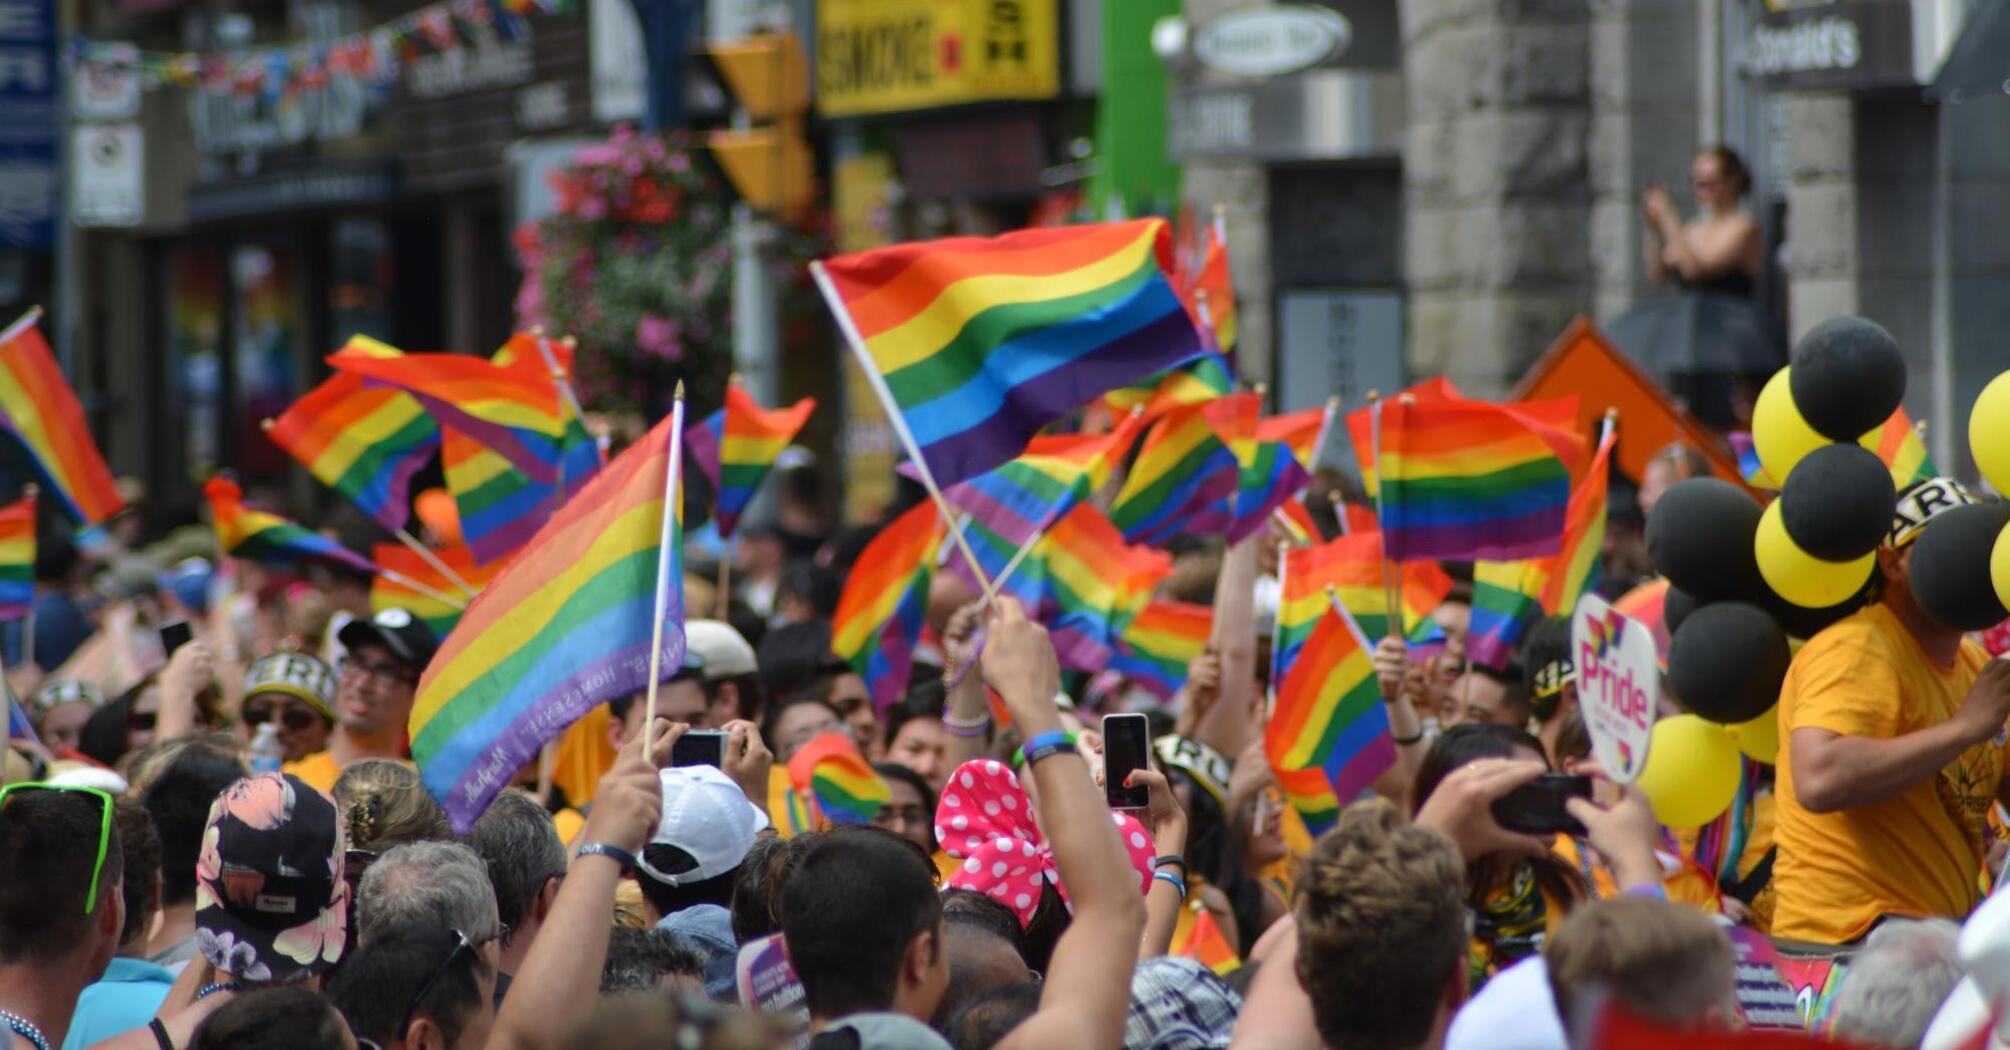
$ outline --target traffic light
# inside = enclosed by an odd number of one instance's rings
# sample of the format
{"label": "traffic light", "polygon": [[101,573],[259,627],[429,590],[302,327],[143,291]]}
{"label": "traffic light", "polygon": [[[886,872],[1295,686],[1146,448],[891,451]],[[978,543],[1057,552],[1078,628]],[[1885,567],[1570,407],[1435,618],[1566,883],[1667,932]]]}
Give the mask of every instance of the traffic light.
{"label": "traffic light", "polygon": [[794,212],[808,204],[814,192],[813,156],[803,133],[803,119],[809,103],[807,61],[800,43],[792,33],[761,34],[707,47],[707,54],[735,102],[737,111],[760,126],[710,132],[707,144],[728,179],[746,202],[763,211]]}

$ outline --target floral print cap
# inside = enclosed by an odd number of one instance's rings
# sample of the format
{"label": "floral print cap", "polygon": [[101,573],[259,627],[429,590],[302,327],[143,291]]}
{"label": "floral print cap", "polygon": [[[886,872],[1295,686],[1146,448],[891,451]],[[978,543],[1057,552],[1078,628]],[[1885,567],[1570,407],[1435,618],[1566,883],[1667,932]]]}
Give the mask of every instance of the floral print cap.
{"label": "floral print cap", "polygon": [[345,844],[336,807],[325,795],[293,776],[268,773],[236,781],[212,804],[198,861],[196,896],[197,949],[217,969],[241,980],[288,982],[326,972],[341,958],[348,936],[348,889],[343,877]]}

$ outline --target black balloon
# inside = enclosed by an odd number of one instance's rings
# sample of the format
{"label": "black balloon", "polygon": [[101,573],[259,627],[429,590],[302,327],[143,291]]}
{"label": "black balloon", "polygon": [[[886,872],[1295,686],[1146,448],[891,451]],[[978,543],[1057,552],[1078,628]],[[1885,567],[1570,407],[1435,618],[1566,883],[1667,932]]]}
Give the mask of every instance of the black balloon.
{"label": "black balloon", "polygon": [[1763,596],[1759,604],[1794,638],[1809,639],[1827,627],[1843,619],[1868,604],[1870,592],[1878,576],[1875,572],[1859,591],[1843,602],[1830,607],[1811,609],[1796,605],[1770,592]]}
{"label": "black balloon", "polygon": [[1898,408],[1905,390],[1906,374],[1902,353],[1892,335],[1876,323],[1860,317],[1845,316],[1826,319],[1805,334],[1793,349],[1789,377],[1792,400],[1802,416],[1814,430],[1833,441],[1852,442],[1882,423]]}
{"label": "black balloon", "polygon": [[1662,617],[1665,630],[1672,634],[1688,616],[1701,607],[1701,603],[1690,594],[1671,584],[1664,593]]}
{"label": "black balloon", "polygon": [[1751,600],[1766,592],[1754,553],[1754,537],[1762,511],[1756,501],[1742,488],[1717,478],[1693,478],[1671,485],[1655,503],[1646,525],[1646,542],[1658,569],[1676,586],[1703,603],[1732,599]]}
{"label": "black balloon", "polygon": [[1758,717],[1774,706],[1791,659],[1787,634],[1765,610],[1745,602],[1717,602],[1696,610],[1672,636],[1668,659],[1669,684],[1686,709],[1706,720],[1722,724],[1742,723]]}
{"label": "black balloon", "polygon": [[1982,630],[2010,618],[2010,613],[1997,597],[1991,578],[1990,561],[1994,543],[2006,524],[2010,524],[2010,508],[2002,504],[1982,504],[1956,507],[1931,518],[1915,542],[1909,565],[1910,586],[1914,599],[1924,613],[1943,625],[1963,631]]}
{"label": "black balloon", "polygon": [[1890,528],[1897,496],[1889,469],[1875,454],[1854,443],[1839,443],[1814,450],[1793,467],[1780,494],[1782,524],[1795,545],[1814,557],[1833,562],[1852,561],[1876,549]]}

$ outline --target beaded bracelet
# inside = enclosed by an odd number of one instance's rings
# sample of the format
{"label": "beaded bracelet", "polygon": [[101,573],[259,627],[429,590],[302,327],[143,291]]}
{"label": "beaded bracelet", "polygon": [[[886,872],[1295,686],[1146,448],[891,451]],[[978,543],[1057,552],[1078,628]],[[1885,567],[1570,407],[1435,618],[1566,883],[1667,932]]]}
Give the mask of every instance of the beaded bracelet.
{"label": "beaded bracelet", "polygon": [[992,725],[992,720],[988,712],[973,719],[958,719],[945,712],[941,717],[941,721],[946,731],[955,736],[969,738],[983,737],[987,735]]}
{"label": "beaded bracelet", "polygon": [[1061,753],[1077,754],[1077,742],[1075,734],[1059,731],[1037,734],[1028,740],[1014,755],[1014,767],[1028,767],[1042,759]]}

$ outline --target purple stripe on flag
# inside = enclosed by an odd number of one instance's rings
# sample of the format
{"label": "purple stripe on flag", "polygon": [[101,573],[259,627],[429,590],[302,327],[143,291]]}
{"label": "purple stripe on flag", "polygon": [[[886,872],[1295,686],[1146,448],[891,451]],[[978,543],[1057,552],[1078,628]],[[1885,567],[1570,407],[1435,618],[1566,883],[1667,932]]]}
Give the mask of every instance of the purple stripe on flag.
{"label": "purple stripe on flag", "polygon": [[1480,523],[1458,523],[1435,525],[1407,525],[1393,521],[1384,521],[1384,537],[1388,558],[1397,561],[1432,560],[1488,560],[1505,561],[1553,555],[1560,552],[1568,508],[1556,504],[1517,517]]}

